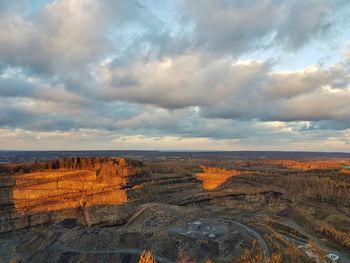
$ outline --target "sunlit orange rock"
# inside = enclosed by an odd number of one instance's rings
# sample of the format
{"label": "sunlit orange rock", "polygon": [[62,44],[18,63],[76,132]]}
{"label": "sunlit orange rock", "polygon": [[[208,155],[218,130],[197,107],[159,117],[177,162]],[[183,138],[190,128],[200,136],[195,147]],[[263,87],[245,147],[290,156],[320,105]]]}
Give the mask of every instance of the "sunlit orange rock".
{"label": "sunlit orange rock", "polygon": [[203,171],[204,172],[196,174],[197,179],[201,181],[202,181],[203,188],[207,190],[211,190],[215,189],[221,185],[233,176],[240,175],[242,171],[236,170],[230,170],[219,168],[214,168],[202,166],[201,167]]}
{"label": "sunlit orange rock", "polygon": [[129,165],[125,159],[121,158],[114,158],[110,159],[96,158],[93,159],[83,158],[63,161],[58,159],[51,167],[46,167],[41,164],[37,164],[32,167],[33,172],[15,175],[15,185],[12,190],[12,199],[17,212],[21,212],[34,211],[38,212],[43,211],[51,211],[82,207],[86,207],[103,204],[119,205],[128,201],[126,193],[123,188],[127,182],[127,177],[135,174],[135,167]]}
{"label": "sunlit orange rock", "polygon": [[156,263],[156,261],[151,251],[144,251],[141,255],[140,260],[139,258],[139,263]]}

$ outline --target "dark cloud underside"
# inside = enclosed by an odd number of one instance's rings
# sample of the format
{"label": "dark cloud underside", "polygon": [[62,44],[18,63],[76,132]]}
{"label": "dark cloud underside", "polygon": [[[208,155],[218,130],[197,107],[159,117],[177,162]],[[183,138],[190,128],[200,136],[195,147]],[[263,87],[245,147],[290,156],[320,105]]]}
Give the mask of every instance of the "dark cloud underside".
{"label": "dark cloud underside", "polygon": [[[350,2],[343,0],[293,0],[289,1],[269,0],[241,0],[195,1],[172,0],[163,5],[154,0],[106,1],[78,0],[8,1],[0,1],[0,148],[58,148],[117,148],[124,144],[124,148],[245,149],[298,149],[350,151],[350,80],[349,31]],[[292,64],[302,65],[295,69]]]}

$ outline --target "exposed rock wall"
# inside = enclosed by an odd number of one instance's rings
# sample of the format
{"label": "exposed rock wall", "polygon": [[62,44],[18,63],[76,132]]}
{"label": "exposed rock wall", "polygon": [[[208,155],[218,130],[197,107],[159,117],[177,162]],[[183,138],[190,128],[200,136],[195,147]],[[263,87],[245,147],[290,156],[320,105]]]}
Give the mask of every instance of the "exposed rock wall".
{"label": "exposed rock wall", "polygon": [[217,188],[224,183],[230,178],[233,176],[242,174],[243,172],[244,171],[236,170],[230,170],[219,168],[215,168],[203,166],[201,166],[201,167],[203,171],[204,172],[196,174],[196,176],[198,180],[202,181],[203,187],[204,189],[208,190],[212,190]]}
{"label": "exposed rock wall", "polygon": [[[89,207],[96,206],[119,206],[128,202],[128,199],[125,187],[128,183],[128,177],[136,176],[142,165],[140,162],[132,161],[121,158],[73,158],[52,161],[45,163],[35,163],[27,165],[22,164],[12,165],[7,165],[2,167],[0,190],[0,233],[3,232],[35,225],[46,223],[68,217],[77,217],[89,224],[99,221],[95,216],[90,216]],[[119,217],[113,220],[120,221]]]}
{"label": "exposed rock wall", "polygon": [[[150,173],[148,167],[139,162],[121,158],[72,158],[28,165],[21,164],[0,166],[0,233],[58,221],[68,218],[75,218],[81,223],[89,225],[101,224],[108,225],[125,223],[139,206],[146,203],[159,203],[186,206],[211,204],[242,207],[255,205],[279,207],[281,202],[286,203],[279,197],[272,197],[267,200],[266,189],[251,186],[249,181],[249,187],[245,186],[246,182],[240,177],[244,171],[202,167],[202,174],[179,173]],[[233,176],[236,181],[230,181]],[[241,181],[237,186],[237,180]]]}

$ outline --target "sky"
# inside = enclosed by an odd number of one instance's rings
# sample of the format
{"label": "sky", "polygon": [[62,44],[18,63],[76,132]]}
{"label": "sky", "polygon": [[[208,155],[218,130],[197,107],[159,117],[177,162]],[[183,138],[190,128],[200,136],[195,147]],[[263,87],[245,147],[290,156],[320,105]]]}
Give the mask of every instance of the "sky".
{"label": "sky", "polygon": [[200,0],[196,1],[176,0],[0,0],[0,150],[93,150],[97,149],[124,150],[233,150],[334,151],[350,152],[350,0]]}

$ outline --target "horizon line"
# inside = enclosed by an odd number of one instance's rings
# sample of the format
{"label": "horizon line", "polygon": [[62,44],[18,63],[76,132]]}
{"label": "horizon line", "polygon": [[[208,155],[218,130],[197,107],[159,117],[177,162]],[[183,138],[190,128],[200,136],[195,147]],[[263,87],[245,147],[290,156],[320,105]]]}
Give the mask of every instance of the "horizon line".
{"label": "horizon line", "polygon": [[238,152],[236,153],[243,152],[270,152],[293,153],[339,153],[350,154],[350,151],[320,151],[288,150],[194,150],[196,149],[190,150],[179,150],[169,149],[165,150],[153,149],[112,149],[81,149],[71,150],[73,149],[65,150],[59,150],[55,149],[45,150],[23,149],[17,149],[13,150],[9,149],[0,149],[0,152],[105,152],[109,151],[109,152],[113,151],[120,152],[179,152],[177,153],[186,152],[200,153],[213,152],[211,153],[220,152],[227,153],[234,152]]}

